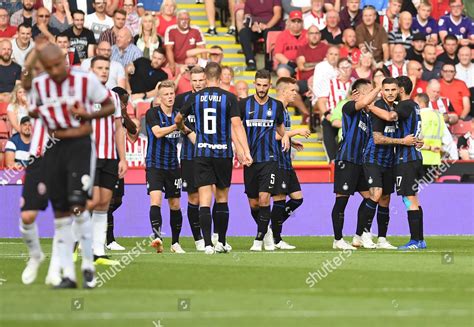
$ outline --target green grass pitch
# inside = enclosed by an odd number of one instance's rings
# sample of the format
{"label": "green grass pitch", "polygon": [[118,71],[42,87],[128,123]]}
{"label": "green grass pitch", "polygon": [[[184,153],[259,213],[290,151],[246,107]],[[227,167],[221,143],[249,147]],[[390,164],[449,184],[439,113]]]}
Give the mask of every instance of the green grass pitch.
{"label": "green grass pitch", "polygon": [[[114,252],[113,258],[122,260],[122,268],[114,273],[107,267],[98,267],[103,286],[93,290],[52,290],[43,284],[48,264],[47,260],[42,266],[37,280],[32,286],[21,285],[20,276],[25,264],[26,248],[19,239],[0,239],[0,326],[163,326],[167,327],[176,326],[354,326],[474,326],[474,238],[461,237],[427,237],[429,250],[413,252],[358,250],[351,254],[330,249],[333,241],[328,237],[286,237],[287,241],[297,246],[297,250],[254,253],[248,251],[253,239],[246,237],[233,237],[228,240],[234,249],[232,253],[209,256],[194,251],[194,242],[189,238],[183,238],[181,243],[188,254],[178,255],[169,253],[169,239],[165,239],[165,253],[160,256],[147,247],[138,247],[132,252]],[[130,251],[135,244],[148,243],[142,237],[118,240]],[[51,250],[51,239],[42,239],[43,250],[49,255]],[[391,237],[392,244],[402,245],[408,238]],[[319,281],[311,283],[310,272]]]}

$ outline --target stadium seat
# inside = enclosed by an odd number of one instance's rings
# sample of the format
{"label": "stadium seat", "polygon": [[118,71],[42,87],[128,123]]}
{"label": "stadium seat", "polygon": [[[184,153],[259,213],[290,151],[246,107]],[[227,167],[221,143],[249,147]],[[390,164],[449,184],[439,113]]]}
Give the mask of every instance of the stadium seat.
{"label": "stadium seat", "polygon": [[136,117],[139,119],[141,119],[146,113],[150,107],[150,103],[148,102],[138,102],[136,106]]}
{"label": "stadium seat", "polygon": [[0,118],[1,118],[5,120],[6,120],[7,111],[8,103],[9,102],[0,102]]}
{"label": "stadium seat", "polygon": [[0,119],[0,139],[8,139],[10,135],[10,134],[8,126],[5,121]]}
{"label": "stadium seat", "polygon": [[446,176],[442,176],[436,181],[439,183],[460,183],[461,181],[461,176],[455,175],[444,175]]}
{"label": "stadium seat", "polygon": [[469,132],[472,132],[471,127],[471,121],[465,121],[459,120],[457,123],[451,126],[450,125],[450,130],[453,135],[461,136]]}
{"label": "stadium seat", "polygon": [[5,152],[5,148],[6,144],[8,141],[8,139],[0,139],[0,153],[4,153]]}
{"label": "stadium seat", "polygon": [[[273,51],[275,47],[276,41],[281,32],[282,31],[271,31],[267,33],[266,47],[265,52],[267,53],[270,59],[273,59]],[[277,64],[276,62],[273,62],[273,68],[275,71]]]}
{"label": "stadium seat", "polygon": [[135,109],[132,103],[128,103],[127,108],[127,112],[130,118],[134,118],[135,116]]}

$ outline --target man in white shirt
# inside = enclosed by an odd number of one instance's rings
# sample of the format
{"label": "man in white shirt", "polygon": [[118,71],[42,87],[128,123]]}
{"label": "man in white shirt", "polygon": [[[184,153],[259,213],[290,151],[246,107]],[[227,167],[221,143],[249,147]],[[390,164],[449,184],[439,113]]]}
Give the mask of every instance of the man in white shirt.
{"label": "man in white shirt", "polygon": [[339,59],[339,46],[333,45],[328,48],[325,60],[316,65],[315,68],[313,78],[313,86],[312,91],[314,96],[312,101],[314,105],[321,94],[326,94],[326,90],[329,88],[329,84],[330,80],[337,77],[337,63]]}
{"label": "man in white shirt", "polygon": [[99,41],[100,35],[104,31],[113,27],[114,23],[112,18],[106,15],[106,4],[107,4],[106,0],[94,0],[93,6],[95,10],[95,12],[86,16],[85,18],[84,27],[91,30],[94,34],[96,41]]}
{"label": "man in white shirt", "polygon": [[32,27],[24,23],[23,23],[18,26],[17,38],[12,39],[12,59],[18,64],[23,67],[25,59],[28,53],[33,49],[35,45],[32,39]]}
{"label": "man in white shirt", "polygon": [[472,58],[471,49],[467,46],[463,46],[458,50],[458,54],[459,62],[456,66],[456,74],[455,78],[456,78],[465,82],[468,88],[474,88],[474,64],[471,62]]}

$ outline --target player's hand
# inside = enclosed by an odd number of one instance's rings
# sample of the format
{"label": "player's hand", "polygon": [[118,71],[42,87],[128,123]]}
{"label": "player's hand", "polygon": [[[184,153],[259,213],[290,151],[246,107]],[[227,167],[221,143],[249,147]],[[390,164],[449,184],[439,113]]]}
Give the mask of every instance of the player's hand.
{"label": "player's hand", "polygon": [[441,147],[435,146],[436,147],[431,147],[431,151],[435,152],[436,153],[440,153],[441,151]]}
{"label": "player's hand", "polygon": [[73,113],[78,120],[90,120],[91,118],[91,117],[90,113],[87,112],[84,106],[80,105],[79,102],[76,102],[71,108],[71,113]]}
{"label": "player's hand", "polygon": [[406,146],[414,146],[417,142],[417,138],[412,134],[405,136],[402,140],[402,144]]}
{"label": "player's hand", "polygon": [[388,113],[390,114],[389,115],[390,121],[397,121],[398,119],[398,114],[396,112],[392,111]]}
{"label": "player's hand", "polygon": [[302,128],[298,130],[298,133],[299,135],[304,137],[307,138],[311,135],[311,131],[309,129],[305,128]]}
{"label": "player's hand", "polygon": [[417,139],[415,146],[418,149],[422,149],[424,145],[424,140],[420,139]]}
{"label": "player's hand", "polygon": [[282,145],[282,150],[286,152],[287,151],[289,150],[291,145],[290,146],[290,141],[288,136],[285,132],[285,135],[283,136],[281,141]]}
{"label": "player's hand", "polygon": [[126,160],[120,160],[118,166],[118,171],[119,179],[125,178],[124,177],[128,169],[128,166]]}
{"label": "player's hand", "polygon": [[244,159],[243,164],[248,167],[250,167],[252,165],[253,161],[253,159],[250,153],[246,153],[245,155],[244,153]]}
{"label": "player's hand", "polygon": [[302,151],[304,150],[304,146],[302,142],[296,140],[292,140],[291,143],[292,147],[296,149],[298,151]]}

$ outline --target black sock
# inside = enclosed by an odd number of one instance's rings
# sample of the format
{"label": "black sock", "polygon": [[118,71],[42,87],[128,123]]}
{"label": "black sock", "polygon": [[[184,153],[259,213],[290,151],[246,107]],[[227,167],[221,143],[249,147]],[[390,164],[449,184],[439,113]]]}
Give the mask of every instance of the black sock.
{"label": "black sock", "polygon": [[212,213],[211,218],[212,216],[212,229],[214,233],[218,233],[218,227],[217,229],[218,223],[216,221],[216,203],[215,200],[212,209]]}
{"label": "black sock", "polygon": [[408,210],[408,219],[411,237],[411,240],[419,241],[420,233],[420,220],[421,214],[420,210]]}
{"label": "black sock", "polygon": [[281,235],[282,229],[283,219],[286,215],[285,207],[286,205],[285,200],[280,200],[278,201],[274,201],[271,213],[271,226],[273,234],[275,244],[277,244],[282,240]]}
{"label": "black sock", "polygon": [[117,197],[112,200],[110,204],[108,212],[107,227],[107,244],[109,244],[115,241],[114,232],[114,218],[113,213],[120,207],[122,203],[122,199],[121,197]]}
{"label": "black sock", "polygon": [[334,237],[336,241],[342,239],[343,235],[342,234],[344,222],[344,212],[348,202],[349,198],[350,197],[343,196],[345,197],[336,197],[335,203],[332,212],[332,221],[334,233]]}
{"label": "black sock", "polygon": [[216,203],[214,207],[216,208],[215,213],[215,217],[216,215],[215,221],[218,222],[218,227],[217,231],[218,235],[218,241],[222,243],[224,246],[226,243],[226,235],[228,227],[229,217],[229,211],[228,204],[226,203]]}
{"label": "black sock", "polygon": [[285,209],[286,213],[282,222],[283,223],[291,216],[298,207],[302,205],[303,201],[303,199],[291,199],[285,203]]}
{"label": "black sock", "polygon": [[188,218],[190,226],[193,236],[194,240],[197,241],[202,239],[201,232],[201,230],[199,222],[199,205],[195,205],[190,203],[188,203],[187,214],[188,212]]}
{"label": "black sock", "polygon": [[150,208],[150,214],[149,212],[151,225],[155,238],[161,238],[161,228],[162,224],[161,207],[152,205]]}
{"label": "black sock", "polygon": [[368,221],[373,219],[378,204],[370,199],[366,199],[362,201],[364,202],[359,206],[358,215],[357,228],[356,235],[361,236],[364,231],[367,232],[370,230],[366,230],[366,226],[368,225]]}
{"label": "black sock", "polygon": [[268,230],[268,226],[270,221],[271,215],[270,206],[266,206],[264,207],[260,206],[258,219],[259,217],[258,230],[256,240],[262,241],[264,237]]}
{"label": "black sock", "polygon": [[423,211],[421,206],[419,206],[420,215],[419,232],[419,240],[424,240],[423,222]]}
{"label": "black sock", "polygon": [[205,242],[205,246],[212,246],[211,235],[212,220],[211,215],[211,209],[208,207],[200,207],[199,210],[199,220],[203,235],[204,240]]}
{"label": "black sock", "polygon": [[177,243],[179,243],[179,238],[182,226],[182,213],[180,209],[176,210],[171,210],[170,208],[170,223],[172,234],[172,244]]}
{"label": "black sock", "polygon": [[258,225],[259,217],[258,219],[259,212],[259,208],[251,208],[251,214],[256,224]]}
{"label": "black sock", "polygon": [[389,216],[389,208],[378,205],[377,214],[378,235],[378,237],[386,237],[387,235],[388,226],[390,217]]}

